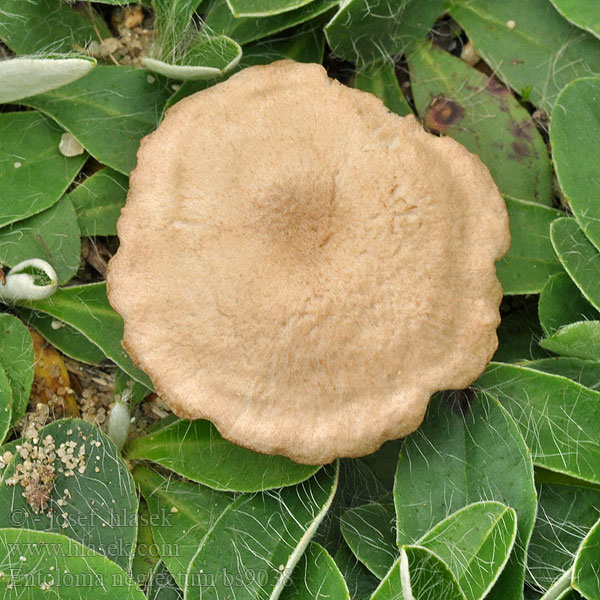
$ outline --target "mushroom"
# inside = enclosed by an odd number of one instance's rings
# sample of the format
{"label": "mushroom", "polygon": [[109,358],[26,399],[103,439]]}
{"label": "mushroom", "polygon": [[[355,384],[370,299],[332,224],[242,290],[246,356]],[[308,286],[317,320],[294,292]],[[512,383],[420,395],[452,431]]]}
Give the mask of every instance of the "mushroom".
{"label": "mushroom", "polygon": [[285,455],[301,463],[318,464],[374,452],[384,441],[407,435],[420,426],[432,392],[466,387],[484,370],[496,348],[502,290],[493,265],[509,248],[507,208],[485,165],[457,142],[427,134],[412,116],[402,118],[388,111],[377,97],[330,80],[322,66],[283,61],[247,68],[219,84],[184,99],[172,107],[157,130],[142,141],[127,201],[118,223],[120,246],[108,269],[108,293],[111,304],[125,318],[124,346],[137,364],[149,374],[161,398],[181,417],[210,419],[226,439],[259,452]]}

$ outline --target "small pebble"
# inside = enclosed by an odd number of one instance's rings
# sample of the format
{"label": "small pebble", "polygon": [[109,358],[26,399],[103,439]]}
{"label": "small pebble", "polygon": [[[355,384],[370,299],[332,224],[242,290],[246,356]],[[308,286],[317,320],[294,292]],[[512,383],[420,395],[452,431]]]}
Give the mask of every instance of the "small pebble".
{"label": "small pebble", "polygon": [[460,58],[465,62],[471,66],[475,66],[479,61],[480,57],[471,41],[468,41],[464,46],[461,51]]}
{"label": "small pebble", "polygon": [[70,134],[70,133],[66,132],[62,134],[59,145],[59,150],[63,156],[70,157],[77,156],[83,154],[84,150],[83,146]]}

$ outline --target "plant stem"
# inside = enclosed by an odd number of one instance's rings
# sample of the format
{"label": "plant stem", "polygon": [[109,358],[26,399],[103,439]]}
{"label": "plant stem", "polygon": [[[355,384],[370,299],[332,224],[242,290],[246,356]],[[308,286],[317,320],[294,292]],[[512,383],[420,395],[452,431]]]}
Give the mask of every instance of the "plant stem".
{"label": "plant stem", "polygon": [[571,588],[572,571],[572,567],[564,572],[562,576],[558,579],[553,584],[539,600],[559,600],[563,595],[567,591]]}

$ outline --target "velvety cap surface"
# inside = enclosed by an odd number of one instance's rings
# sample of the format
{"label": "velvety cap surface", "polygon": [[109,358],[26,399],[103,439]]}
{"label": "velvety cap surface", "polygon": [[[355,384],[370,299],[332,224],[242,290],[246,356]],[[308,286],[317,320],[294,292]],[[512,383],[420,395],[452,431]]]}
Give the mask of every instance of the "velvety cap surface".
{"label": "velvety cap surface", "polygon": [[284,61],[243,70],[226,81],[183,100],[170,109],[160,127],[142,142],[127,202],[117,226],[121,245],[108,270],[109,300],[125,321],[124,345],[138,365],[150,375],[160,395],[180,417],[211,419],[226,438],[260,452],[283,454],[301,462],[324,463],[340,456],[359,456],[376,450],[382,442],[408,434],[421,424],[430,395],[437,390],[466,387],[482,372],[496,348],[501,290],[493,265],[509,248],[506,207],[485,165],[456,141],[427,134],[414,118],[392,115],[376,97],[330,80],[321,66]]}

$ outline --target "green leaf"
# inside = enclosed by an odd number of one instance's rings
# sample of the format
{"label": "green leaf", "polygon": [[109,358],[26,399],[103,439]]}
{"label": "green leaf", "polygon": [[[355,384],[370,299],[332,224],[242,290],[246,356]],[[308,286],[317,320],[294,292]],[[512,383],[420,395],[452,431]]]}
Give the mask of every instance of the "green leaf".
{"label": "green leaf", "polygon": [[546,145],[528,113],[508,90],[494,79],[469,66],[463,61],[436,47],[427,43],[419,45],[408,57],[413,94],[417,110],[428,130],[451,136],[481,158],[490,171],[501,192],[509,197],[552,206],[552,178],[551,165]]}
{"label": "green leaf", "polygon": [[0,227],[27,218],[48,208],[57,202],[81,168],[86,159],[85,155],[68,158],[59,153],[59,144],[62,132],[50,119],[36,112],[0,113]]}
{"label": "green leaf", "polygon": [[489,598],[513,598],[522,593],[525,571],[525,553],[535,519],[536,499],[530,454],[516,425],[504,408],[490,395],[478,392],[472,396],[456,393],[446,398],[438,396],[433,397],[422,427],[407,438],[403,447],[395,481],[394,495],[397,517],[397,545],[415,543],[435,525],[459,509],[472,503],[484,500],[495,500],[513,508],[517,514],[517,538],[512,554],[497,583],[491,591]]}
{"label": "green leaf", "polygon": [[227,0],[228,6],[232,14],[236,17],[266,17],[283,13],[297,9],[314,1],[315,0]]}
{"label": "green leaf", "polygon": [[265,600],[278,597],[331,504],[337,486],[338,466],[334,464],[323,467],[315,476],[298,485],[280,490],[241,495],[225,510],[200,547],[188,570],[185,593],[186,600],[233,597],[237,600]]}
{"label": "green leaf", "polygon": [[[597,176],[597,157],[600,152],[600,141],[597,134],[600,123],[600,108],[597,103],[600,92],[600,77],[575,80],[566,86],[559,95],[556,108],[552,114],[550,136],[556,173],[561,187],[578,222],[586,236],[600,251],[600,181]],[[600,18],[598,24],[600,28]]]}
{"label": "green leaf", "polygon": [[43,312],[73,327],[88,339],[102,349],[106,356],[110,359],[135,380],[152,389],[152,383],[148,376],[136,366],[120,344],[123,334],[123,321],[119,314],[114,311],[108,302],[106,295],[106,282],[85,285],[74,286],[57,290],[54,295],[44,300],[30,302],[24,307]]}
{"label": "green leaf", "polygon": [[0,365],[6,374],[12,390],[12,423],[16,422],[25,414],[33,380],[34,360],[33,342],[28,330],[18,318],[8,314],[0,314]]}
{"label": "green leaf", "polygon": [[561,89],[572,80],[581,77],[600,73],[600,41],[566,22],[547,0],[504,0],[500,2],[493,0],[452,0],[450,14],[462,26],[480,54],[498,77],[519,93],[528,88],[532,103],[550,112]]}
{"label": "green leaf", "polygon": [[210,80],[219,77],[235,68],[238,64],[242,56],[242,48],[235,40],[223,35],[215,36],[199,35],[182,57],[175,57],[173,61],[165,61],[150,57],[142,58],[142,62],[146,68],[166,77],[181,80]]}
{"label": "green leaf", "polygon": [[435,526],[418,541],[419,545],[429,550],[445,562],[457,580],[459,585],[467,600],[477,600],[484,597],[493,585],[507,562],[516,537],[517,523],[515,510],[497,502],[477,502],[460,509]]}
{"label": "green leaf", "polygon": [[12,414],[12,406],[13,396],[10,382],[2,365],[0,363],[0,443],[3,442],[10,427]]}
{"label": "green leaf", "polygon": [[548,374],[521,366],[492,363],[475,384],[496,396],[518,425],[530,450],[535,464],[545,468],[596,483],[600,483],[600,394],[562,377]]}
{"label": "green leaf", "polygon": [[38,109],[50,116],[73,135],[92,156],[102,163],[126,175],[135,167],[137,152],[141,138],[156,128],[163,107],[172,92],[163,80],[139,69],[122,66],[99,66],[84,77],[75,82],[52,91],[25,99],[21,103]]}
{"label": "green leaf", "polygon": [[10,103],[29,96],[42,93],[63,86],[84,76],[97,65],[94,58],[83,57],[59,58],[15,57],[0,61],[0,81],[4,85],[0,91],[0,103]]}
{"label": "green leaf", "polygon": [[147,502],[151,516],[153,538],[158,547],[159,554],[179,587],[184,588],[187,570],[197,551],[224,511],[233,501],[232,495],[216,491],[202,485],[179,481],[173,478],[168,479],[148,468],[137,465],[133,472],[134,478]]}
{"label": "green leaf", "polygon": [[216,0],[205,18],[206,28],[217,34],[227,35],[243,45],[253,41],[262,39],[271,35],[311,20],[326,12],[339,3],[335,0],[314,0],[294,10],[269,17],[258,18],[237,18],[233,16],[225,0]]}
{"label": "green leaf", "polygon": [[568,357],[555,357],[551,358],[543,359],[523,363],[522,366],[552,374],[559,375],[575,381],[581,385],[596,391],[600,391],[600,362]]}
{"label": "green leaf", "polygon": [[177,585],[163,562],[159,561],[154,571],[152,578],[149,583],[147,591],[147,596],[148,600],[183,600],[183,591]]}
{"label": "green leaf", "polygon": [[566,273],[557,273],[549,278],[541,292],[538,307],[539,319],[545,335],[551,335],[563,326],[574,322],[600,318],[600,313],[589,304],[572,280]]}
{"label": "green leaf", "polygon": [[17,54],[35,54],[68,53],[74,50],[83,50],[90,41],[99,41],[111,35],[106,24],[101,16],[89,6],[74,7],[60,0],[39,0],[22,2],[22,0],[3,0],[0,24],[0,39]]}
{"label": "green leaf", "polygon": [[600,517],[600,491],[588,488],[547,483],[538,486],[539,503],[536,521],[528,551],[528,571],[527,578],[530,583],[543,590],[549,589],[562,573],[570,568],[575,555],[586,533]]}
{"label": "green leaf", "polygon": [[289,37],[273,38],[250,43],[244,47],[244,53],[238,69],[260,64],[269,64],[277,60],[290,59],[298,62],[315,63],[322,63],[325,45],[325,38],[322,30],[314,27],[314,21],[303,26],[298,27],[291,32]]}
{"label": "green leaf", "polygon": [[[499,346],[492,360],[500,362],[515,362],[550,357],[550,353],[539,346],[539,341],[544,335],[538,320],[537,309],[537,302],[532,303],[530,299],[525,297],[519,297],[521,305],[517,307],[511,306],[512,311],[502,314],[502,320],[497,331]],[[515,297],[507,297],[504,302],[513,302]]]}
{"label": "green leaf", "polygon": [[311,542],[292,573],[291,579],[281,593],[280,600],[327,600],[331,599],[342,600],[350,600],[348,588],[344,579],[334,560],[325,549],[315,542]]}
{"label": "green leaf", "polygon": [[584,296],[596,309],[600,310],[600,253],[589,241],[579,227],[576,221],[571,218],[561,218],[551,225],[551,238],[555,251],[564,267]]}
{"label": "green leaf", "polygon": [[0,530],[0,571],[3,575],[0,579],[0,589],[4,600],[40,599],[53,597],[62,600],[104,600],[108,598],[119,598],[119,600],[146,600],[144,595],[121,567],[105,557],[63,535],[49,532],[5,528]]}
{"label": "green leaf", "polygon": [[370,600],[465,600],[465,597],[449,567],[441,559],[428,549],[415,545],[406,545],[401,548],[401,558],[395,563],[372,596]]}
{"label": "green leaf", "polygon": [[510,220],[511,244],[509,251],[505,257],[497,263],[497,274],[503,286],[504,294],[520,294],[539,293],[551,275],[563,271],[551,244],[549,227],[552,222],[563,214],[557,210],[537,204],[505,197]]}
{"label": "green leaf", "polygon": [[362,67],[357,71],[355,79],[355,88],[372,93],[379,97],[390,110],[402,116],[412,114],[412,110],[399,84],[395,71],[393,62],[386,60],[371,63]]}
{"label": "green leaf", "polygon": [[600,38],[600,5],[594,0],[550,0],[559,13],[570,22],[579,28],[584,29],[596,36]]}
{"label": "green leaf", "polygon": [[37,330],[49,343],[68,356],[82,362],[89,364],[100,364],[106,357],[103,351],[76,329],[49,315],[22,307],[12,307],[15,311],[28,326]]}
{"label": "green leaf", "polygon": [[183,600],[184,597],[183,592],[177,585],[163,562],[159,561],[154,571],[152,578],[149,583],[146,592],[146,596],[148,600]]}
{"label": "green leaf", "polygon": [[292,485],[307,479],[320,469],[320,466],[303,465],[296,463],[285,457],[259,454],[225,440],[210,422],[203,420],[190,421],[181,419],[163,428],[143,437],[132,440],[126,448],[126,454],[129,459],[141,459],[150,460],[170,469],[183,476],[217,490],[249,492],[258,491]]}
{"label": "green leaf", "polygon": [[48,262],[56,271],[59,283],[65,284],[75,275],[79,267],[81,250],[79,225],[76,214],[68,197],[63,197],[56,204],[42,212],[23,220],[11,224],[0,229],[0,262],[12,267],[22,261],[32,258],[39,258]]}
{"label": "green leaf", "polygon": [[[0,489],[0,527],[21,527],[38,531],[50,531],[63,534],[103,555],[129,572],[136,542],[137,526],[136,517],[138,502],[133,480],[116,447],[97,427],[78,419],[64,419],[52,423],[39,431],[37,443],[29,440],[34,448],[44,448],[45,437],[50,435],[55,446],[55,460],[47,463],[53,466],[55,473],[48,486],[41,487],[37,496],[30,496],[35,500],[45,493],[50,498],[46,509],[38,502],[36,508],[24,498],[22,484],[8,485],[7,481],[14,474],[16,466],[23,464],[24,460],[36,461],[30,452],[26,460],[17,450],[16,457],[7,468]],[[71,475],[67,463],[60,462],[60,445],[68,443],[75,444],[74,451],[76,457],[84,447],[85,457],[84,463],[74,467]]]}
{"label": "green leaf", "polygon": [[546,349],[560,355],[585,359],[600,361],[600,321],[582,321],[584,322],[573,323],[565,326],[556,331],[552,336],[541,340],[540,345]]}
{"label": "green leaf", "polygon": [[241,61],[236,69],[225,74],[217,80],[205,81],[185,81],[181,86],[171,97],[166,106],[166,110],[180,100],[190,95],[208,88],[217,83],[225,80],[235,72],[249,66],[268,64],[274,61],[287,58],[301,62],[322,62],[324,47],[324,38],[321,31],[314,31],[311,22],[305,31],[303,26],[290,37],[255,42],[244,47],[244,51]]}
{"label": "green leaf", "polygon": [[125,203],[129,185],[127,177],[109,168],[103,168],[84,180],[71,192],[67,196],[71,201],[77,214],[82,236],[105,236],[117,234],[116,225],[121,209]]}
{"label": "green leaf", "polygon": [[369,598],[375,590],[379,584],[379,580],[359,561],[349,548],[346,543],[342,540],[334,557],[334,559],[344,578],[348,587],[352,600],[361,600]]}
{"label": "green leaf", "polygon": [[341,521],[341,530],[346,542],[357,557],[368,569],[380,579],[383,579],[398,557],[398,552],[395,541],[395,512],[393,504],[381,504],[375,503],[354,508],[345,512]]}
{"label": "green leaf", "polygon": [[551,471],[542,467],[536,466],[535,469],[535,478],[536,484],[554,484],[581,487],[592,489],[600,490],[600,484],[596,484],[572,477],[568,475]]}
{"label": "green leaf", "polygon": [[586,598],[590,600],[600,600],[600,573],[598,570],[600,563],[600,521],[599,519],[583,541],[577,553],[573,569],[573,578],[572,585],[576,589]]}
{"label": "green leaf", "polygon": [[147,585],[153,576],[160,559],[158,552],[158,548],[154,542],[152,535],[151,523],[152,519],[146,503],[142,499],[139,504],[138,519],[138,528],[136,544],[131,569],[132,578],[139,587]]}
{"label": "green leaf", "polygon": [[382,0],[377,2],[372,0],[349,0],[340,4],[339,10],[325,28],[326,35],[329,45],[335,54],[344,59],[355,63],[364,64],[377,60],[385,60],[391,56],[403,54],[417,43],[423,40],[435,21],[445,10],[448,0],[432,0],[425,2],[418,0]]}

